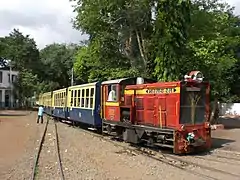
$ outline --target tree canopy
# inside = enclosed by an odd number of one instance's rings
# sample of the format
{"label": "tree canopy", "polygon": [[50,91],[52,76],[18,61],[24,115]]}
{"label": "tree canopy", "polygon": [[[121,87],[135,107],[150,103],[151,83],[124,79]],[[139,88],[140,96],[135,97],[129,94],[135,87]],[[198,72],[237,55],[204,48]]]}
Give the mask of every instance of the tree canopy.
{"label": "tree canopy", "polygon": [[76,60],[74,66],[77,77],[83,81],[92,81],[96,79],[105,79],[139,75],[139,76],[155,78],[161,81],[172,81],[181,79],[188,72],[196,69],[202,71],[207,79],[210,80],[212,88],[212,95],[220,100],[239,100],[239,91],[236,85],[239,80],[237,74],[239,71],[239,36],[240,31],[239,22],[240,18],[233,13],[233,8],[226,3],[223,3],[219,0],[179,0],[175,1],[161,0],[146,0],[142,1],[136,0],[131,1],[123,0],[119,1],[115,0],[110,1],[100,0],[96,1],[90,0],[75,0],[76,4],[75,11],[77,14],[74,21],[75,28],[89,34],[90,38],[88,44],[77,53]]}

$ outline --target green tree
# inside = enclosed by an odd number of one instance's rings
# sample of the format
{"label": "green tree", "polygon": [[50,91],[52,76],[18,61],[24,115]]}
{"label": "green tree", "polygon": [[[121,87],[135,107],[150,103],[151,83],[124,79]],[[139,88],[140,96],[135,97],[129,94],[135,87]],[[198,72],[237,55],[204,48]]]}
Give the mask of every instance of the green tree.
{"label": "green tree", "polygon": [[156,13],[157,11],[155,25],[153,36],[153,40],[155,48],[154,50],[155,56],[154,58],[156,63],[155,68],[155,73],[154,73],[158,80],[169,81],[178,80],[182,74],[186,65],[185,55],[186,53],[186,46],[188,38],[188,28],[190,21],[190,7],[191,5],[189,0],[184,0],[172,1],[165,0],[159,1],[156,7]]}
{"label": "green tree", "polygon": [[24,36],[19,30],[15,29],[8,35],[0,39],[0,48],[1,66],[11,66],[13,70],[19,71],[19,76],[17,80],[14,84],[15,84],[15,94],[17,94],[20,102],[25,100],[25,98],[33,96],[36,88],[36,84],[38,81],[37,75],[40,74],[39,68],[41,67],[41,63],[39,60],[39,52],[36,46],[34,39],[30,38],[29,35]]}
{"label": "green tree", "polygon": [[40,57],[42,64],[43,64],[42,69],[41,81],[43,81],[48,84],[49,84],[49,88],[46,89],[49,89],[54,90],[54,89],[66,87],[70,85],[71,70],[73,66],[74,60],[75,55],[79,47],[80,46],[78,46],[74,44],[69,45],[63,44],[58,44],[54,43],[47,46],[43,49],[40,52]]}
{"label": "green tree", "polygon": [[30,38],[29,35],[24,36],[19,30],[15,29],[9,34],[10,35],[0,39],[1,49],[1,57],[6,60],[6,59],[11,61],[11,65],[16,69],[20,71],[23,69],[32,69],[36,73],[39,69],[39,62],[40,64],[39,57],[39,52],[35,43],[34,39]]}
{"label": "green tree", "polygon": [[[147,76],[151,76],[151,71],[149,71],[149,65],[151,53],[149,49],[152,29],[151,9],[154,3],[153,1],[147,0],[142,1],[136,0],[130,2],[125,0],[119,1],[108,1],[102,0],[98,1],[88,0],[78,0],[75,9],[77,16],[74,22],[74,27],[90,35],[89,51],[95,50],[93,53],[97,54],[94,59],[100,63],[105,71],[104,66],[107,70],[112,68],[111,72],[115,72],[114,74],[109,75],[109,77],[118,77],[124,75],[126,71],[125,69],[129,69],[129,74]],[[104,77],[108,74],[104,73],[100,76]],[[116,70],[121,71],[117,74]]]}
{"label": "green tree", "polygon": [[14,89],[14,94],[17,95],[18,98],[20,103],[22,103],[26,104],[26,100],[34,95],[34,92],[36,92],[37,88],[36,84],[38,81],[37,75],[35,75],[31,72],[29,70],[23,69],[19,72],[19,74],[17,79],[14,83],[15,88]]}
{"label": "green tree", "polygon": [[239,31],[240,29],[238,25],[239,19],[232,12],[233,8],[228,5],[217,0],[195,0],[192,6],[191,17],[191,23],[189,31],[188,56],[188,70],[197,69],[205,73],[205,77],[211,82],[211,92],[213,103],[210,121],[215,124],[218,116],[217,101],[223,101],[225,102],[233,100],[232,82],[236,82],[236,76],[238,64],[238,59],[236,55],[237,50],[240,44],[238,40],[240,35]]}

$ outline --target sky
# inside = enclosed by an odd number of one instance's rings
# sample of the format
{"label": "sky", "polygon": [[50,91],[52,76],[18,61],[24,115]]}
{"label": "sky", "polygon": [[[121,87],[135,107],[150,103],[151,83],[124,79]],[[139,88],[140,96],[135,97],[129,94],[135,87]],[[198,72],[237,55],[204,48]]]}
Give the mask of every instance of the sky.
{"label": "sky", "polygon": [[[73,12],[72,3],[69,2],[69,0],[0,0],[0,37],[8,35],[14,28],[18,29],[25,35],[29,34],[31,38],[34,38],[37,44],[38,48],[42,49],[47,45],[53,43],[78,43],[79,41],[87,39],[87,36],[76,30],[72,26],[71,20],[75,15]],[[236,6],[235,13],[240,15],[240,0],[226,0],[230,5]]]}

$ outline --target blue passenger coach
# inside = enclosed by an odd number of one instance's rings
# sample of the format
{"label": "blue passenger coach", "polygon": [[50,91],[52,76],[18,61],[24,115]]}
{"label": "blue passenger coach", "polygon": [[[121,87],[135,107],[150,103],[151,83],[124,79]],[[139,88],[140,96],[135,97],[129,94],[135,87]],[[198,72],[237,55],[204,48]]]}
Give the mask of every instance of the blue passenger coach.
{"label": "blue passenger coach", "polygon": [[68,114],[69,115],[68,119],[86,124],[91,125],[94,127],[101,127],[102,121],[101,122],[100,112],[101,84],[100,82],[96,82],[94,83],[84,84],[80,85],[72,86],[68,88],[68,98],[67,102]]}
{"label": "blue passenger coach", "polygon": [[63,88],[65,89],[61,89],[54,91],[53,92],[53,113],[52,115],[58,118],[65,119],[67,116],[67,106],[66,108],[67,100],[67,88]]}

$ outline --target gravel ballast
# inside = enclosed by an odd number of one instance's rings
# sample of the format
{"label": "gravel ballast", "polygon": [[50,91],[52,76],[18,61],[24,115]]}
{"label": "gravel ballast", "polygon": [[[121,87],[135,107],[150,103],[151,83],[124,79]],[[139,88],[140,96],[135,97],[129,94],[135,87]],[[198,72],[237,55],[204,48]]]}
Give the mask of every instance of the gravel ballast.
{"label": "gravel ballast", "polygon": [[[116,179],[123,180],[139,180],[143,179],[156,180],[163,179],[178,180],[205,179],[205,178],[171,166],[142,155],[130,153],[122,147],[108,141],[102,139],[86,132],[77,127],[73,127],[61,122],[57,123],[59,136],[60,150],[65,178],[67,180],[112,180]],[[36,124],[36,112],[29,115],[4,118],[1,118],[0,129],[0,141],[1,145],[0,152],[0,179],[7,180],[17,180],[30,179],[32,169],[40,138],[43,132],[46,121],[46,116],[43,124]],[[240,156],[230,151],[221,151],[219,148],[211,153],[213,154],[195,156],[179,157],[184,160],[209,167],[209,171],[201,167],[193,166],[188,170],[196,172],[200,172],[216,179],[239,179],[236,175],[240,175],[238,168],[240,164]],[[59,171],[57,161],[54,128],[54,122],[50,121],[41,155],[39,161],[39,170],[37,175],[37,179],[48,180],[46,179],[56,180],[60,179]],[[220,170],[213,172],[210,168],[214,168]],[[119,143],[126,147],[130,145],[124,143]],[[230,131],[227,132],[229,136]]]}

